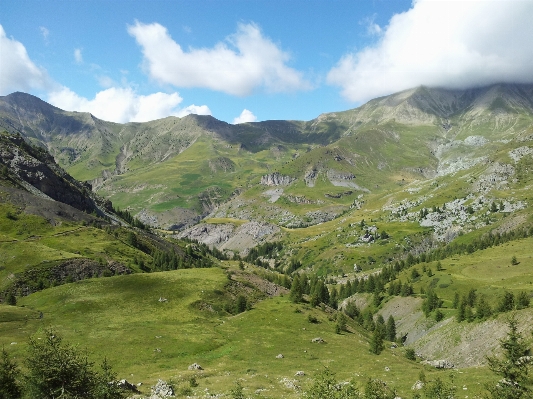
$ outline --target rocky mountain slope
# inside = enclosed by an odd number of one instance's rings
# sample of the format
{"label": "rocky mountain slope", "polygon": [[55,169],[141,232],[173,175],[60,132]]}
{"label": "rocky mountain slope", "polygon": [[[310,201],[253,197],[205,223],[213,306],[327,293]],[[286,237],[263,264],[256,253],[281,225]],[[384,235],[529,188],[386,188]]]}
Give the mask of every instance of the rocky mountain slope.
{"label": "rocky mountain slope", "polygon": [[[251,387],[259,374],[288,379],[303,364],[310,370],[316,369],[318,361],[338,368],[346,378],[377,376],[409,393],[419,371],[435,374],[434,367],[460,367],[459,377],[471,396],[481,393],[482,387],[471,389],[475,381],[488,381],[485,354],[498,348],[498,340],[505,335],[507,318],[514,311],[522,333],[529,334],[531,324],[533,212],[531,205],[533,182],[533,85],[496,85],[484,88],[454,91],[421,87],[374,100],[354,110],[321,115],[313,121],[270,121],[232,126],[210,117],[193,116],[121,125],[101,121],[88,114],[65,112],[20,92],[0,99],[0,126],[8,131],[0,136],[0,290],[0,300],[14,293],[25,306],[41,306],[61,323],[72,315],[68,306],[57,308],[57,303],[81,302],[71,337],[83,329],[87,343],[99,335],[87,330],[106,331],[110,320],[127,317],[143,350],[112,355],[130,374],[138,372],[138,352],[149,359],[140,371],[153,380],[155,363],[170,377],[180,374],[175,359],[191,364],[200,355],[214,377],[233,381],[237,375]],[[395,317],[398,343],[379,358],[368,352],[368,341],[381,317]],[[285,294],[298,275],[309,294],[302,303],[292,304],[286,296],[265,302],[257,290],[272,295]],[[141,231],[120,218],[100,195],[161,230]],[[348,331],[336,333],[335,295],[350,318]],[[269,351],[260,351],[267,366],[257,374],[248,367],[258,354],[256,342],[268,342]],[[240,294],[256,309],[236,317],[229,317]],[[312,286],[327,286],[321,306],[314,306]],[[121,273],[111,280],[88,281],[71,288],[69,282]],[[164,332],[154,334],[154,320],[169,319]],[[294,337],[305,338],[297,347],[278,349],[279,342],[293,343]],[[416,352],[415,362],[405,359],[402,343]],[[251,347],[243,353],[233,352],[234,336],[239,344]],[[221,264],[221,268],[200,271],[180,269]],[[264,384],[278,393],[286,389],[264,379]],[[6,330],[11,338],[21,333],[20,326]],[[87,311],[99,322],[87,328]],[[278,319],[284,320],[285,338],[279,335]],[[428,298],[437,295],[435,308],[427,309]],[[93,308],[90,301],[102,301],[107,305]],[[42,290],[57,284],[68,284],[55,290]],[[124,349],[130,342],[114,337]],[[235,259],[219,264],[215,257]],[[91,183],[77,182],[68,172]],[[512,293],[511,307],[502,302]],[[354,303],[358,310],[347,311],[348,303]],[[407,369],[410,382],[401,379]],[[286,397],[299,397],[294,389]],[[139,305],[143,310],[131,318]]]}
{"label": "rocky mountain slope", "polygon": [[[230,125],[207,116],[190,115],[181,119],[172,117],[145,123],[116,124],[102,121],[89,114],[62,111],[22,92],[0,98],[0,127],[17,133],[50,150],[62,167],[79,179],[90,180],[95,191],[141,218],[146,223],[166,229],[183,229],[205,218],[251,220],[289,228],[302,228],[337,219],[342,215],[386,199],[380,211],[392,213],[390,220],[405,221],[416,219],[416,214],[398,215],[414,208],[432,207],[436,199],[463,214],[471,201],[474,213],[451,216],[428,215],[419,225],[432,228],[440,239],[459,233],[461,223],[474,228],[482,210],[481,203],[494,200],[506,202],[511,213],[526,206],[518,197],[510,199],[495,193],[515,185],[519,174],[527,176],[533,130],[533,85],[501,84],[482,88],[451,90],[420,87],[373,100],[354,110],[321,115],[313,121],[269,121],[236,125]],[[451,199],[442,186],[431,192],[428,188],[448,179],[457,180],[459,174],[466,184]],[[410,198],[393,199],[390,194],[404,192],[406,184]],[[203,241],[207,243],[215,239],[207,234]],[[414,194],[426,190],[426,196]]]}

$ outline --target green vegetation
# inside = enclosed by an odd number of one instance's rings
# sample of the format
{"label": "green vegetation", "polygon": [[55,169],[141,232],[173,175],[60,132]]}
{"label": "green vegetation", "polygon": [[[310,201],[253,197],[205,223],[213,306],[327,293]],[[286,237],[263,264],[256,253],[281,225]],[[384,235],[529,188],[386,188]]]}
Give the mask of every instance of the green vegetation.
{"label": "green vegetation", "polygon": [[[168,118],[144,124],[93,124],[87,137],[71,131],[69,141],[51,131],[47,144],[63,167],[80,179],[94,179],[106,171],[107,180],[95,182],[96,190],[114,203],[116,208],[90,193],[90,185],[72,182],[84,199],[98,202],[105,211],[78,212],[30,195],[5,146],[15,141],[25,156],[48,162],[58,175],[64,175],[44,149],[1,133],[0,205],[0,345],[7,349],[0,360],[0,395],[16,397],[31,388],[34,397],[76,396],[87,384],[112,389],[101,381],[116,379],[108,365],[113,364],[120,377],[142,382],[143,395],[160,377],[172,382],[178,395],[199,396],[207,392],[241,399],[256,393],[270,397],[387,398],[397,395],[430,398],[456,398],[461,387],[468,387],[468,396],[525,397],[530,394],[528,344],[518,331],[529,333],[527,322],[531,320],[533,224],[531,209],[532,115],[529,108],[510,107],[504,96],[491,102],[474,117],[469,110],[458,110],[444,119],[432,89],[421,88],[406,96],[411,100],[429,98],[435,107],[419,108],[401,98],[375,100],[357,110],[324,115],[311,122],[274,121],[231,126],[207,117]],[[226,224],[220,235],[188,235],[189,239],[176,239],[171,230],[209,215],[203,227]],[[64,358],[69,370],[34,366],[50,355],[49,348]],[[270,186],[260,184],[261,176],[278,172],[292,183]],[[501,342],[503,353],[494,352],[502,326],[511,313],[510,332]],[[462,371],[434,369],[431,360],[447,359]],[[76,387],[60,385],[43,371],[61,375]],[[167,231],[149,229],[155,217]],[[97,372],[92,359],[109,359]],[[250,222],[256,223],[248,233],[235,233]],[[50,341],[50,327],[65,339]],[[91,392],[92,397],[112,397],[113,392]],[[84,123],[84,115],[66,115],[77,123]],[[411,390],[417,379],[424,383],[423,390]],[[40,140],[33,132],[25,132],[35,144]],[[196,361],[205,370],[187,370]],[[494,109],[506,116],[493,117]],[[495,378],[510,382],[496,385]]]}

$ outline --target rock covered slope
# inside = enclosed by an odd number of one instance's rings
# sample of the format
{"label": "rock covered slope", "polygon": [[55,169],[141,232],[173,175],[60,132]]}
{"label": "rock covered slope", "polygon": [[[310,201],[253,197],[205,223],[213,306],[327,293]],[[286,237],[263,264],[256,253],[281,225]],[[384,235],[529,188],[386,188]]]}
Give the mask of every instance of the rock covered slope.
{"label": "rock covered slope", "polygon": [[22,188],[39,197],[53,200],[73,207],[81,211],[89,213],[93,212],[103,214],[103,212],[112,210],[111,203],[92,193],[90,184],[80,183],[65,172],[44,149],[26,143],[20,135],[12,135],[4,132],[0,134],[0,162],[3,166],[4,176],[16,187]]}
{"label": "rock covered slope", "polygon": [[119,124],[102,121],[89,114],[63,111],[22,92],[0,98],[0,126],[48,148],[60,165],[78,179],[92,181],[94,189],[123,208],[127,207],[153,226],[183,229],[209,215],[261,221],[288,227],[303,227],[326,222],[362,205],[366,198],[384,195],[414,181],[428,181],[470,171],[471,189],[485,192],[505,188],[505,182],[511,182],[520,159],[530,151],[529,143],[533,124],[533,85],[501,84],[482,88],[451,90],[420,87],[373,100],[356,109],[322,115],[311,121],[268,121],[235,125],[230,125],[208,116],[171,117],[144,123]]}

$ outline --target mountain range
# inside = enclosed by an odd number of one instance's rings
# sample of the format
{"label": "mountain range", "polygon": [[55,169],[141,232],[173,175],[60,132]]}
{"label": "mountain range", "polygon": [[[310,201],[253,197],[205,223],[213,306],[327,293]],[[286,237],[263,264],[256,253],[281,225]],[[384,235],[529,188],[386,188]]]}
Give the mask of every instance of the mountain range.
{"label": "mountain range", "polygon": [[[325,349],[308,349],[307,342],[283,349],[306,367],[316,367],[316,361],[331,362],[346,379],[354,374],[333,362],[342,357],[344,364],[365,351],[359,373],[371,370],[404,390],[412,386],[395,371],[387,375],[362,346],[380,317],[395,316],[399,343],[415,350],[424,367],[398,358],[395,346],[386,351],[385,360],[412,377],[430,365],[457,366],[467,371],[459,378],[466,384],[489,378],[484,374],[487,350],[495,350],[504,333],[506,312],[500,302],[511,292],[515,298],[531,298],[533,214],[531,196],[533,185],[533,84],[500,84],[463,90],[420,87],[376,99],[351,110],[320,115],[311,121],[268,121],[231,125],[208,116],[169,117],[149,122],[119,124],[101,120],[90,114],[62,110],[26,93],[13,93],[0,99],[0,208],[0,300],[16,297],[26,308],[0,308],[0,327],[11,340],[24,335],[22,321],[40,306],[61,326],[73,319],[72,339],[82,330],[82,342],[92,342],[102,354],[106,349],[92,339],[109,323],[108,318],[118,318],[144,339],[136,345],[156,357],[155,362],[170,375],[178,374],[173,359],[192,362],[198,355],[206,364],[231,371],[250,383],[255,375],[248,365],[248,336],[233,340],[236,331],[243,331],[274,348],[273,338],[277,333],[270,311],[283,321],[283,343],[303,334],[327,334]],[[283,297],[297,276],[315,287],[322,280],[333,297],[314,307],[313,291],[296,305]],[[167,342],[151,348],[158,317],[169,323],[157,340],[178,328],[182,338],[194,329],[196,338],[184,345]],[[287,366],[270,364],[277,353],[261,352],[262,372],[289,379]],[[523,332],[533,318],[529,305],[514,306]],[[349,316],[346,335],[333,334],[333,327],[341,310]],[[111,355],[127,372],[136,373],[136,357]],[[127,319],[114,304],[133,310],[139,292],[139,323]],[[251,311],[237,317],[234,305],[242,297]],[[170,297],[169,311],[157,308],[144,295],[157,296],[162,307]],[[298,398],[297,390],[284,385],[272,391]],[[228,387],[228,373],[213,371],[224,387]],[[113,344],[127,352],[129,345],[110,335]],[[196,322],[171,321],[175,311]],[[153,381],[155,372],[142,365],[142,376]],[[83,326],[88,313],[97,321],[93,328]],[[482,314],[479,303],[488,303],[493,313]],[[262,377],[259,389],[278,384]],[[428,310],[427,297],[441,299]],[[246,355],[230,354],[237,344]],[[38,320],[30,321],[30,331],[38,329]],[[347,282],[363,288],[349,291]],[[162,347],[172,355],[158,357]],[[457,316],[461,309],[471,315]]]}

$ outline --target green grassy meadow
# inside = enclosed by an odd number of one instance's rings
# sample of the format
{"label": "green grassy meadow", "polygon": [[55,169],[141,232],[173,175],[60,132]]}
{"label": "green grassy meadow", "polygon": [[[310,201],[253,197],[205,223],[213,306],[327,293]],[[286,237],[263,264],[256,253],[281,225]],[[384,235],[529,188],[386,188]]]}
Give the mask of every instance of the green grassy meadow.
{"label": "green grassy meadow", "polygon": [[[383,379],[402,395],[407,395],[423,369],[429,379],[439,376],[443,377],[453,372],[437,372],[406,359],[401,348],[387,349],[379,356],[369,353],[367,333],[353,326],[341,334],[335,334],[332,315],[304,304],[293,304],[285,297],[275,297],[256,303],[252,309],[235,316],[222,316],[202,308],[198,303],[213,303],[228,280],[226,274],[220,267],[124,276],[87,280],[48,289],[20,299],[18,308],[0,304],[0,344],[18,359],[23,356],[28,337],[51,326],[69,342],[88,352],[90,360],[98,362],[106,356],[119,376],[133,383],[142,382],[144,392],[160,378],[173,381],[177,387],[187,387],[189,378],[194,375],[200,385],[193,390],[199,394],[207,389],[211,394],[227,392],[238,379],[249,395],[259,390],[261,397],[299,397],[300,391],[285,386],[291,382],[305,390],[315,373],[327,366],[342,380],[352,380],[363,385],[369,377]],[[486,374],[476,369],[464,369],[454,373],[457,384],[470,386],[469,394],[477,393],[475,382],[485,381]],[[204,371],[188,371],[186,367],[195,362],[203,367]],[[326,343],[319,344],[310,342],[314,337],[321,337]],[[310,323],[307,317],[311,314],[318,319],[318,323]],[[305,371],[305,376],[295,377],[295,372]],[[160,297],[166,298],[168,302],[158,302]],[[38,319],[39,312],[43,312],[43,319]],[[275,358],[282,353],[284,358]]]}

